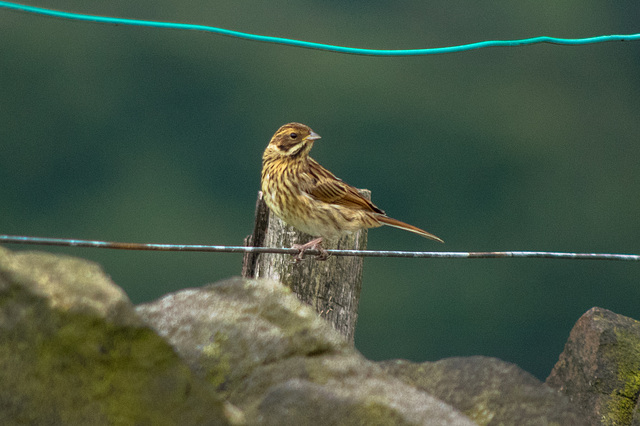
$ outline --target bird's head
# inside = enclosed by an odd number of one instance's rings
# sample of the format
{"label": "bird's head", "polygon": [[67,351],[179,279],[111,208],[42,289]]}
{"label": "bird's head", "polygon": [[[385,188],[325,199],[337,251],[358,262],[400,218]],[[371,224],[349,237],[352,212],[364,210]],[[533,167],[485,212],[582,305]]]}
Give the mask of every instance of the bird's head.
{"label": "bird's head", "polygon": [[294,122],[286,124],[279,128],[273,136],[265,152],[265,155],[269,154],[284,157],[298,157],[307,155],[311,149],[315,140],[320,139],[320,136],[314,132],[307,126],[303,124]]}

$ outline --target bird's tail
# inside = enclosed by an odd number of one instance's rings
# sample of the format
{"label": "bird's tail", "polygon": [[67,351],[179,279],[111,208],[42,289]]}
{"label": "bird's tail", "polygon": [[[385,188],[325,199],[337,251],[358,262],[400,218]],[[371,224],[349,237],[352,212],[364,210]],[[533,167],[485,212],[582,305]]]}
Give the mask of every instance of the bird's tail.
{"label": "bird's tail", "polygon": [[427,238],[444,243],[444,241],[438,237],[432,234],[414,226],[400,221],[386,216],[379,216],[375,218],[380,222],[387,225],[408,231],[412,232]]}

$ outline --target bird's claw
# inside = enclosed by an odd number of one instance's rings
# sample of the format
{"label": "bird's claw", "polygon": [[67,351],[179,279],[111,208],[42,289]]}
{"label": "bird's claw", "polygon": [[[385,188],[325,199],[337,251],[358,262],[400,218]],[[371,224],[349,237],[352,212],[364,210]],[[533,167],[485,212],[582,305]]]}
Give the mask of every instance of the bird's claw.
{"label": "bird's claw", "polygon": [[303,244],[293,244],[292,248],[298,249],[299,253],[294,256],[293,260],[295,263],[299,262],[303,260],[305,251],[310,249],[312,250],[316,250],[320,252],[316,257],[317,260],[324,261],[328,259],[329,253],[321,246],[322,238],[318,238]]}

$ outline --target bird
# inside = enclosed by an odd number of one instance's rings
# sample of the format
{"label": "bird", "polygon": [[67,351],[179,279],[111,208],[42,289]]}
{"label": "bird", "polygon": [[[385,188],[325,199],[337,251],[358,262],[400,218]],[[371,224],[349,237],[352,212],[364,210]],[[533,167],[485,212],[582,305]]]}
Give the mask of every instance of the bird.
{"label": "bird", "polygon": [[422,229],[387,216],[385,212],[361,195],[358,189],[344,182],[309,156],[310,151],[320,136],[308,126],[297,122],[291,122],[280,127],[274,134],[264,152],[262,159],[261,188],[264,200],[269,209],[285,222],[297,229],[316,238],[302,245],[293,245],[299,252],[294,260],[302,260],[305,250],[314,249],[320,252],[319,259],[324,260],[329,256],[322,246],[323,241],[338,238],[345,234],[368,228],[373,228],[387,225],[418,234],[429,239],[444,243],[442,239]]}

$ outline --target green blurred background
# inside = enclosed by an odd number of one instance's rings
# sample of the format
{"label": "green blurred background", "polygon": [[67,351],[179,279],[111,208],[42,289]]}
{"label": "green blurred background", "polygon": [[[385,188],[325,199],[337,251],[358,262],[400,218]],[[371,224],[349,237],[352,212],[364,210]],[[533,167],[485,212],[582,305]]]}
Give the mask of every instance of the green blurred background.
{"label": "green blurred background", "polygon": [[[391,216],[422,227],[447,241],[444,246],[392,228],[375,229],[369,233],[369,249],[448,251],[523,250],[640,253],[640,42],[610,43],[573,47],[549,45],[485,49],[457,54],[404,58],[381,58],[344,55],[247,41],[193,32],[78,23],[0,10],[0,234],[139,242],[238,245],[251,231],[263,149],[274,131],[289,120],[306,123],[324,137],[313,150],[314,157],[347,182],[373,191],[373,200]],[[513,362],[543,379],[557,360],[574,321],[593,305],[640,319],[639,263],[551,260],[448,260],[366,259],[356,347],[371,359],[405,358],[417,361],[481,354]],[[432,2],[243,1],[237,2],[118,1],[98,2],[50,0],[29,4],[91,14],[209,25],[247,32],[367,48],[412,48],[439,47],[495,39],[514,39],[544,35],[567,37],[638,33],[638,1]],[[229,254],[138,252],[8,245],[10,249],[62,252],[98,261],[136,304],[167,293],[240,274],[241,255]]]}

